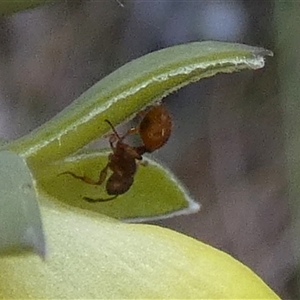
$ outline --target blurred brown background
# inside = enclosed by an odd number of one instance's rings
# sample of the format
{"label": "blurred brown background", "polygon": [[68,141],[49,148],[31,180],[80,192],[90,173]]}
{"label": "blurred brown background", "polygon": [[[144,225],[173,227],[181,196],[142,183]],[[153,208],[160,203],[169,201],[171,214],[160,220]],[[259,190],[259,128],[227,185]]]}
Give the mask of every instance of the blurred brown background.
{"label": "blurred brown background", "polygon": [[[191,191],[192,195],[202,204],[202,210],[197,214],[160,221],[155,223],[180,231],[226,251],[253,269],[283,298],[299,298],[296,286],[295,263],[291,245],[292,237],[290,230],[292,226],[287,191],[287,173],[285,165],[284,140],[281,105],[277,93],[276,57],[267,59],[266,69],[252,72],[248,71],[231,75],[220,75],[191,85],[168,97],[165,101],[174,119],[174,129],[171,141],[154,155],[166,163]],[[126,62],[149,52],[175,44],[198,40],[219,40],[245,43],[274,50],[276,42],[273,15],[274,1],[249,1],[245,0],[219,1],[162,1],[123,0],[123,7],[115,0],[75,0],[61,2],[26,11],[0,20],[0,135],[9,140],[24,135],[56,114],[94,83]]]}

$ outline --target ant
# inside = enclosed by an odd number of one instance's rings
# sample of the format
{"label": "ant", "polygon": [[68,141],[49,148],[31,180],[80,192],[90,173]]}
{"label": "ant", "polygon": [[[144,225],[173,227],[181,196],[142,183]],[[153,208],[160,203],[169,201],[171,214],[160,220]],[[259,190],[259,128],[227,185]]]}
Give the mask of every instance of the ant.
{"label": "ant", "polygon": [[[105,120],[109,125],[112,128],[113,134],[111,134],[109,140],[110,146],[113,152],[108,157],[108,163],[101,171],[97,181],[85,176],[79,176],[69,171],[64,172],[59,175],[68,174],[89,184],[94,185],[101,185],[107,177],[109,168],[112,172],[106,183],[106,190],[108,195],[112,195],[113,196],[105,199],[93,199],[88,197],[84,197],[84,200],[92,203],[106,201],[110,201],[114,199],[118,196],[128,191],[134,182],[134,176],[137,170],[137,160],[142,160],[142,155],[147,152],[149,153],[161,147],[166,143],[170,136],[172,127],[171,117],[166,109],[163,105],[158,105],[152,107],[149,111],[140,113],[144,116],[139,126],[130,129],[121,137],[109,120]],[[139,133],[142,141],[144,145],[136,147],[130,146],[122,141],[127,137],[127,136],[134,133]]]}

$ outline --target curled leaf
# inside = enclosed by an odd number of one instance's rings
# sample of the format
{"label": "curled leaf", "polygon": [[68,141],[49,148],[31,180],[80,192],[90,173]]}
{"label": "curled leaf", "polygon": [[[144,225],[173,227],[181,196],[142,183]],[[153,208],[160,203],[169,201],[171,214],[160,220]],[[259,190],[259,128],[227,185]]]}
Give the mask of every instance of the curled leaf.
{"label": "curled leaf", "polygon": [[176,90],[192,82],[221,73],[229,73],[245,69],[256,69],[264,67],[264,56],[273,54],[265,49],[238,44],[219,42],[196,42],[168,48],[154,52],[128,63],[103,79],[88,90],[57,116],[30,134],[9,144],[6,148],[16,152],[25,157],[33,169],[41,168],[50,162],[64,158],[105,133],[111,128],[104,120],[108,119],[114,124],[118,124],[126,120],[150,104],[161,99]]}
{"label": "curled leaf", "polygon": [[192,200],[185,188],[174,176],[169,170],[149,158],[145,161],[148,165],[139,165],[135,180],[130,190],[112,201],[107,202],[89,203],[82,198],[86,196],[90,198],[101,198],[105,199],[109,197],[105,190],[105,182],[99,186],[90,185],[73,177],[68,174],[62,174],[63,172],[70,171],[77,175],[82,176],[84,175],[97,181],[100,172],[106,164],[109,152],[91,152],[82,153],[57,162],[51,166],[44,168],[43,172],[39,173],[38,188],[43,192],[66,204],[80,208],[99,212],[108,216],[120,219],[130,219],[136,221],[143,221],[152,219],[159,219],[182,214],[187,214],[197,212],[200,206]]}

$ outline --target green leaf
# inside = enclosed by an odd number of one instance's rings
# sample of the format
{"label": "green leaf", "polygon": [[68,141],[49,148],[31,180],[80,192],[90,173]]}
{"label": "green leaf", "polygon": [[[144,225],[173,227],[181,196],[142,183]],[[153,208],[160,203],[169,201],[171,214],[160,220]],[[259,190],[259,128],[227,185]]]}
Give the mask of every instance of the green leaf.
{"label": "green leaf", "polygon": [[48,240],[51,252],[45,264],[34,256],[22,258],[4,258],[0,260],[0,298],[9,299],[123,299],[280,299],[256,274],[227,254],[179,233],[155,226],[136,224],[125,224],[104,217],[100,219],[92,213],[81,213],[59,207],[43,207],[42,211],[46,229],[49,235]]}
{"label": "green leaf", "polygon": [[199,211],[199,205],[191,199],[186,190],[170,172],[164,167],[150,159],[145,160],[149,163],[146,166],[140,165],[137,172],[134,183],[128,192],[109,202],[89,203],[82,198],[85,196],[92,198],[106,198],[110,197],[105,190],[105,183],[100,186],[90,185],[67,174],[58,175],[66,171],[70,171],[80,176],[84,175],[96,180],[99,178],[99,173],[107,163],[107,159],[109,152],[94,152],[84,153],[74,156],[68,158],[44,169],[43,172],[38,174],[38,186],[41,191],[67,204],[84,209],[95,211],[119,219],[134,219],[134,221],[143,221],[153,219],[170,217],[176,215],[193,213]]}
{"label": "green leaf", "polygon": [[24,160],[19,156],[13,153],[6,151],[0,152],[0,189],[1,193],[0,198],[0,254],[20,253],[24,250],[33,250],[41,256],[45,256],[45,244],[39,208],[37,203],[34,185],[30,172]]}
{"label": "green leaf", "polygon": [[245,69],[258,69],[264,66],[264,56],[273,54],[265,49],[238,44],[218,42],[196,42],[168,48],[148,54],[125,65],[100,81],[84,93],[67,108],[54,118],[27,136],[13,142],[5,147],[25,157],[30,165],[35,169],[40,168],[52,161],[62,159],[78,150],[91,141],[109,131],[109,125],[103,120],[108,119],[115,125],[127,120],[146,106],[165,97],[170,93],[192,82],[221,73],[228,73]]}

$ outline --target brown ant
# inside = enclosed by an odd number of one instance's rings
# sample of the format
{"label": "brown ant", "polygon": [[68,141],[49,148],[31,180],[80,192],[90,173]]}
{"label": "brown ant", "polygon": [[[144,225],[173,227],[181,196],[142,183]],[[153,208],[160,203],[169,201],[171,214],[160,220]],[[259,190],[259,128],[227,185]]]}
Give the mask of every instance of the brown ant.
{"label": "brown ant", "polygon": [[[101,185],[107,177],[108,169],[109,169],[113,172],[108,179],[106,183],[106,190],[108,195],[113,195],[112,197],[104,199],[93,199],[88,197],[84,197],[85,201],[92,202],[111,201],[120,195],[128,191],[134,182],[134,176],[137,170],[137,165],[136,160],[142,160],[142,155],[147,152],[152,152],[166,143],[171,133],[172,124],[170,115],[163,105],[153,106],[148,112],[143,113],[144,117],[138,127],[130,129],[125,135],[119,137],[119,135],[109,120],[104,120],[109,124],[114,133],[110,135],[109,142],[113,152],[109,155],[107,164],[101,171],[98,180],[93,180],[85,176],[79,176],[69,171],[64,172],[59,175],[68,174],[89,184],[96,185]],[[134,147],[130,146],[122,141],[131,133],[139,133],[143,142],[143,146]]]}

